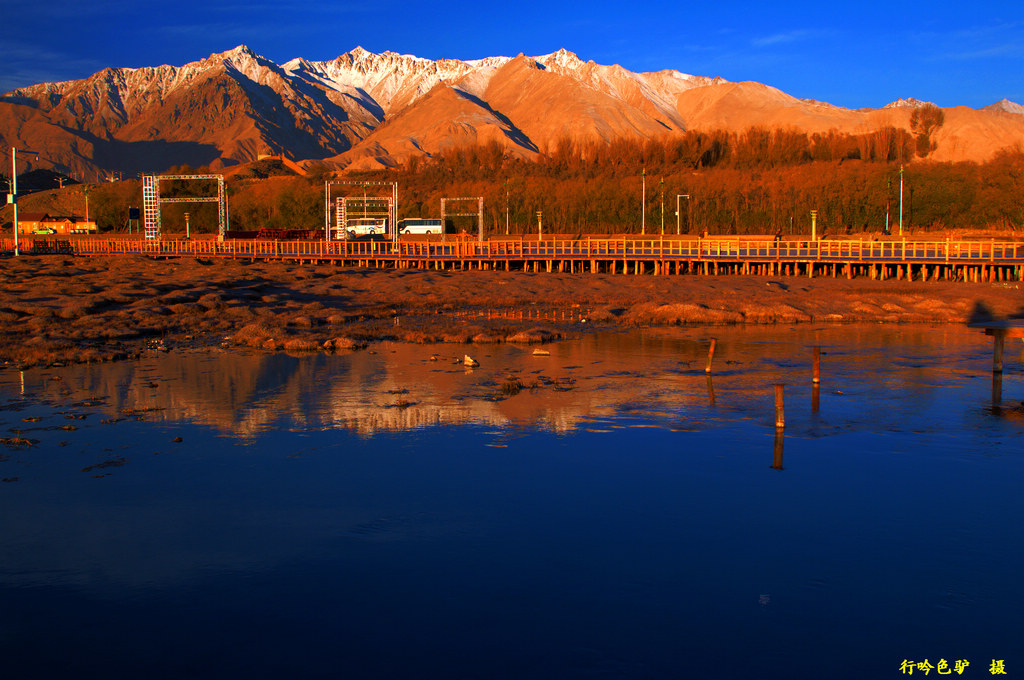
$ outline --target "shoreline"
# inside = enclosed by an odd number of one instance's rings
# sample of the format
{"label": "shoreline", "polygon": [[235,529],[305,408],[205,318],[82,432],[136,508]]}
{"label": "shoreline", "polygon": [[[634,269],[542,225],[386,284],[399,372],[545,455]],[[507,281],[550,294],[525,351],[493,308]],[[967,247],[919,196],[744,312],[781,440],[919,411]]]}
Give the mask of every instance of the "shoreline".
{"label": "shoreline", "polygon": [[74,257],[60,256],[6,258],[0,276],[0,318],[5,328],[0,344],[0,360],[7,367],[128,359],[146,352],[219,347],[239,347],[292,352],[348,351],[382,340],[418,343],[541,342],[614,327],[863,322],[965,324],[971,319],[1024,317],[1024,284],[1017,282],[982,283],[758,276],[643,276],[592,274],[367,269],[285,263],[195,259],[155,260],[139,256]]}

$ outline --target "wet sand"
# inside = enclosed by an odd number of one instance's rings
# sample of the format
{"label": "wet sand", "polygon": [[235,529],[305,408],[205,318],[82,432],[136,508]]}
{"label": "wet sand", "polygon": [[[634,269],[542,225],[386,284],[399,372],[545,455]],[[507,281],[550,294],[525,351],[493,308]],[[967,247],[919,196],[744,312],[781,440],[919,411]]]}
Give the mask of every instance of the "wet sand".
{"label": "wet sand", "polygon": [[840,323],[865,322],[964,324],[970,318],[1024,316],[1024,283],[976,283],[786,277],[634,276],[630,275],[369,269],[228,260],[154,259],[137,256],[86,257],[24,256],[3,259],[0,271],[0,359],[7,365],[22,366],[125,359],[152,352],[243,346],[271,351],[347,351],[380,340],[459,343],[538,342],[618,326],[825,322]]}

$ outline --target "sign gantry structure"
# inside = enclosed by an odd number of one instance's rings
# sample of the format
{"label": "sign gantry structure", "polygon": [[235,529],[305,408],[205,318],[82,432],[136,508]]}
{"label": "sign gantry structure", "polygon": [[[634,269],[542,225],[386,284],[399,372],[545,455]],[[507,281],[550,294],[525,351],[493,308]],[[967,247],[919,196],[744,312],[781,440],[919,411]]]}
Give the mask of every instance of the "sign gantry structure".
{"label": "sign gantry structure", "polygon": [[[143,201],[144,235],[146,240],[158,240],[162,239],[161,228],[161,205],[167,203],[193,203],[216,202],[218,206],[218,239],[223,242],[228,226],[228,202],[223,175],[215,174],[202,174],[198,175],[144,175],[143,180]],[[161,196],[160,182],[180,180],[193,181],[217,181],[217,196]]]}
{"label": "sign gantry structure", "polygon": [[[483,241],[483,197],[460,197],[456,198],[441,198],[441,212],[442,230],[447,226],[447,218],[456,217],[476,217],[477,221],[478,241]],[[455,213],[457,212],[448,212],[448,203],[464,204],[475,201],[477,204],[477,212],[473,213],[467,212]]]}
{"label": "sign gantry structure", "polygon": [[[348,238],[351,233],[361,233],[354,227],[361,222],[383,223],[387,233],[397,237],[397,220],[398,186],[395,182],[345,180],[326,180],[325,185],[325,240],[342,240]],[[332,225],[332,211],[334,219]]]}

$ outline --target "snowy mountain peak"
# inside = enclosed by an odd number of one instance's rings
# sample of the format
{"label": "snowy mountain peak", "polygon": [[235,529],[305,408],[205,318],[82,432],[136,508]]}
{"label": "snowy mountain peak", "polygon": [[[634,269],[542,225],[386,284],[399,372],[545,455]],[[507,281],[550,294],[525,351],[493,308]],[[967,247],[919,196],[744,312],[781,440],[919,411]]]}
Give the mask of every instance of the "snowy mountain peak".
{"label": "snowy mountain peak", "polygon": [[245,57],[254,58],[262,58],[250,48],[243,44],[241,44],[232,49],[218,54],[216,52],[210,56],[224,59]]}
{"label": "snowy mountain peak", "polygon": [[289,72],[300,71],[307,71],[311,69],[310,64],[306,59],[299,57],[290,60],[281,65],[282,69]]}
{"label": "snowy mountain peak", "polygon": [[994,111],[1000,111],[1015,114],[1024,115],[1024,106],[1005,98],[997,102],[984,107],[983,110]]}
{"label": "snowy mountain peak", "polygon": [[561,48],[553,53],[535,58],[536,61],[547,67],[557,66],[567,70],[575,70],[584,65],[584,62],[574,53],[563,48]]}
{"label": "snowy mountain peak", "polygon": [[216,63],[218,61],[228,68],[232,68],[244,74],[254,81],[259,80],[255,73],[261,69],[277,70],[278,66],[270,60],[258,54],[243,44],[219,55],[212,55],[208,61]]}
{"label": "snowy mountain peak", "polygon": [[909,98],[901,98],[886,105],[884,108],[920,108],[931,102],[924,102],[915,98],[911,97]]}

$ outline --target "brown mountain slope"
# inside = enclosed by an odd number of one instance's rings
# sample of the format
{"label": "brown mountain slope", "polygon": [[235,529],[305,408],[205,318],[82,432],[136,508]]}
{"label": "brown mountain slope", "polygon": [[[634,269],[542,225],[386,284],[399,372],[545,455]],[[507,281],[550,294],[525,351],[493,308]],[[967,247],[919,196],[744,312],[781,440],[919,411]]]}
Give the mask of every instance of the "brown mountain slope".
{"label": "brown mountain slope", "polygon": [[[808,133],[825,132],[832,129],[849,134],[860,134],[888,126],[909,130],[913,107],[852,110],[823,103],[797,99],[774,88],[755,82],[714,84],[685,91],[678,98],[679,113],[688,129],[722,129],[738,131],[754,126],[797,129]],[[986,161],[1000,149],[1024,144],[1024,115],[993,110],[977,110],[966,107],[944,108],[945,124],[932,136],[938,147],[928,158],[938,161]]]}
{"label": "brown mountain slope", "polygon": [[[32,153],[18,153],[18,174],[42,167],[49,168],[53,165],[49,159],[52,152],[58,151],[62,160],[71,173],[81,175],[88,174],[94,168],[95,146],[91,141],[49,120],[46,115],[28,104],[8,104],[0,107],[0,147],[6,149],[12,146]],[[10,155],[5,154],[9,163],[3,170],[5,175],[9,167]],[[37,152],[45,160],[36,161]]]}
{"label": "brown mountain slope", "polygon": [[[676,121],[645,98],[644,110],[608,93],[587,86],[577,78],[544,68],[532,59],[521,55],[482,75],[468,75],[453,87],[441,84],[385,123],[350,151],[329,160],[353,168],[395,165],[417,153],[428,154],[447,148],[495,141],[515,155],[528,157],[553,148],[561,140],[589,141],[595,138],[606,141],[621,137],[655,137],[678,129]],[[638,87],[626,88],[634,100],[641,100]]]}
{"label": "brown mountain slope", "polygon": [[[819,102],[811,102],[795,98],[775,88],[755,82],[715,84],[691,89],[680,94],[677,101],[677,108],[688,129],[721,129],[738,131],[754,126],[773,128],[795,128],[809,132],[825,132],[832,128],[845,132],[852,132],[869,122],[867,114]],[[883,123],[878,119],[872,123]]]}
{"label": "brown mountain slope", "polygon": [[496,142],[514,156],[529,157],[536,155],[536,148],[524,134],[473,96],[439,83],[424,97],[389,120],[347,153],[327,160],[354,169],[369,169],[394,166],[405,162],[413,155],[431,155],[449,148]]}
{"label": "brown mountain slope", "polygon": [[482,96],[491,108],[505,116],[522,131],[542,150],[553,148],[561,138],[583,141],[598,140],[607,141],[623,136],[637,136],[644,138],[662,135],[674,129],[668,124],[628,103],[605,92],[588,87],[575,78],[539,68],[533,60],[520,55],[496,71]]}
{"label": "brown mountain slope", "polygon": [[943,109],[945,116],[945,123],[933,136],[938,148],[928,157],[938,161],[967,161],[992,158],[1000,149],[1024,145],[1024,115],[997,111],[976,110],[960,106]]}
{"label": "brown mountain slope", "polygon": [[7,94],[0,101],[0,138],[26,146],[29,139],[50,165],[93,180],[100,169],[128,173],[161,171],[173,164],[209,165],[214,169],[256,159],[258,153],[281,153],[302,158],[322,158],[350,148],[353,141],[365,137],[380,120],[356,97],[285,73],[279,66],[241,47],[179,68],[167,66],[136,69],[106,69],[83,80],[36,85]]}

